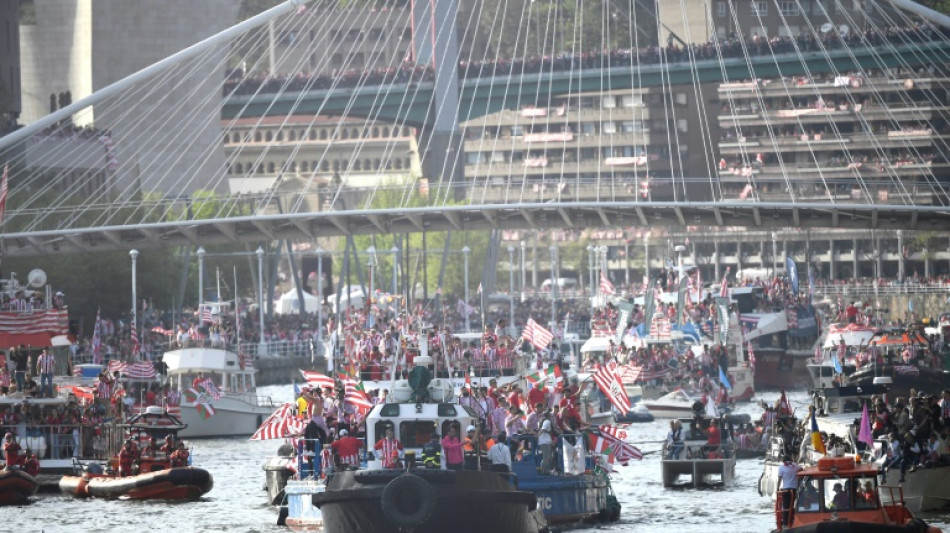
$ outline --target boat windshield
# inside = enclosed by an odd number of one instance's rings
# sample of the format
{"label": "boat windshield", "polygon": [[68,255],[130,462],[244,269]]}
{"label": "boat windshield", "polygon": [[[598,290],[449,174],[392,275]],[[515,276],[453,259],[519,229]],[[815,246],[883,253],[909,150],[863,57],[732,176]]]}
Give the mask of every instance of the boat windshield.
{"label": "boat windshield", "polygon": [[878,507],[878,500],[875,480],[871,477],[855,477],[851,478],[838,478],[824,479],[824,499],[825,507],[829,510],[844,511],[874,509]]}

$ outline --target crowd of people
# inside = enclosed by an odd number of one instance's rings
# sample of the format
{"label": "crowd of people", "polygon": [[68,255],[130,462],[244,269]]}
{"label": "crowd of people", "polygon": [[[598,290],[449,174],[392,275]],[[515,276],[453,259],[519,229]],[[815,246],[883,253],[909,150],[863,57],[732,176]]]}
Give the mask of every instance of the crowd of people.
{"label": "crowd of people", "polygon": [[[939,30],[927,24],[911,28],[888,27],[881,30],[870,28],[863,32],[853,31],[843,34],[836,31],[823,32],[817,38],[805,31],[795,37],[787,36],[762,37],[757,34],[747,37],[733,34],[726,38],[714,38],[705,43],[681,44],[670,38],[666,47],[650,46],[637,49],[597,50],[581,52],[564,52],[548,55],[506,59],[463,60],[457,65],[459,79],[466,79],[546,72],[572,72],[587,69],[610,68],[635,68],[639,66],[694,61],[755,57],[776,54],[805,53],[830,50],[930,42],[942,38]],[[356,69],[341,69],[330,74],[300,73],[296,75],[278,74],[262,76],[245,76],[240,72],[232,73],[225,82],[224,96],[357,87],[367,85],[428,82],[434,80],[434,73],[431,66],[422,66],[406,61],[396,67],[384,67],[363,71]]]}

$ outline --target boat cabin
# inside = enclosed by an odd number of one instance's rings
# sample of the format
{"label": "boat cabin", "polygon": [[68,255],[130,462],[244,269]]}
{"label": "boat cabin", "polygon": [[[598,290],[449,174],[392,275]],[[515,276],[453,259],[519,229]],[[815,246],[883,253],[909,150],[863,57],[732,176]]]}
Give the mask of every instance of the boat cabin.
{"label": "boat cabin", "polygon": [[382,469],[382,460],[374,455],[373,445],[384,437],[388,428],[394,428],[395,437],[403,446],[405,451],[412,451],[421,463],[422,446],[431,440],[432,432],[437,432],[441,441],[448,432],[451,425],[459,425],[459,439],[464,440],[466,427],[477,424],[478,416],[467,407],[454,403],[387,403],[374,406],[366,418],[367,465],[370,469]]}
{"label": "boat cabin", "polygon": [[[902,524],[913,516],[905,507],[901,487],[879,486],[877,482],[879,472],[875,465],[856,463],[854,457],[826,457],[819,460],[817,465],[803,470],[798,474],[797,498],[792,507],[791,523],[793,527],[832,520],[846,520],[855,522],[881,524]],[[776,513],[782,513],[781,496],[777,498]]]}
{"label": "boat cabin", "polygon": [[233,352],[216,348],[194,347],[170,351],[165,353],[162,360],[166,366],[169,383],[177,390],[182,391],[192,387],[194,380],[200,376],[204,378],[211,378],[223,392],[242,393],[252,392],[256,390],[255,378],[256,369],[252,368],[242,368],[239,356]]}
{"label": "boat cabin", "polygon": [[866,386],[853,386],[818,389],[812,391],[815,406],[820,416],[854,413],[859,418],[862,412],[862,408],[865,403],[869,403],[869,411],[873,413],[874,405],[870,403],[873,396],[883,396],[887,391],[886,385],[878,384]]}

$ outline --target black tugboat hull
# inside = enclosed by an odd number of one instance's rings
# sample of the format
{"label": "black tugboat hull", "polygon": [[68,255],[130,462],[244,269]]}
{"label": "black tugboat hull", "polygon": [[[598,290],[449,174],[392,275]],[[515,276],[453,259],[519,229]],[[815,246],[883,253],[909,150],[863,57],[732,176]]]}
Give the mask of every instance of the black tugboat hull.
{"label": "black tugboat hull", "polygon": [[[904,366],[885,366],[876,370],[866,367],[849,376],[850,385],[865,387],[872,385],[875,377],[882,376],[890,377],[894,382],[888,386],[888,394],[889,398],[908,397],[911,389],[929,394],[939,394],[942,390],[950,388],[950,372],[912,365]],[[907,369],[914,370],[909,372]]]}
{"label": "black tugboat hull", "polygon": [[[506,475],[488,472],[465,471],[461,472],[417,470],[408,475],[397,471],[338,472],[330,480],[325,492],[313,496],[313,504],[321,509],[325,533],[395,533],[410,530],[414,533],[537,533],[546,530],[543,516],[537,511],[535,494],[517,490]],[[418,486],[423,501],[410,501],[405,508],[399,508],[398,495],[412,493]]]}

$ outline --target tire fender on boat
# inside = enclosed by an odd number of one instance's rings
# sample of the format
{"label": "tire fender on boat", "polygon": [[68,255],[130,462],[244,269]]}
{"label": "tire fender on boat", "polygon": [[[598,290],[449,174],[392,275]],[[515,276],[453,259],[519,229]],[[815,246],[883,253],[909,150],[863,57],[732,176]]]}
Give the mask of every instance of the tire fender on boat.
{"label": "tire fender on boat", "polygon": [[395,478],[386,485],[381,496],[381,509],[384,517],[398,527],[409,529],[418,527],[428,521],[435,510],[436,502],[436,492],[429,483],[418,476],[410,474],[406,474]]}

